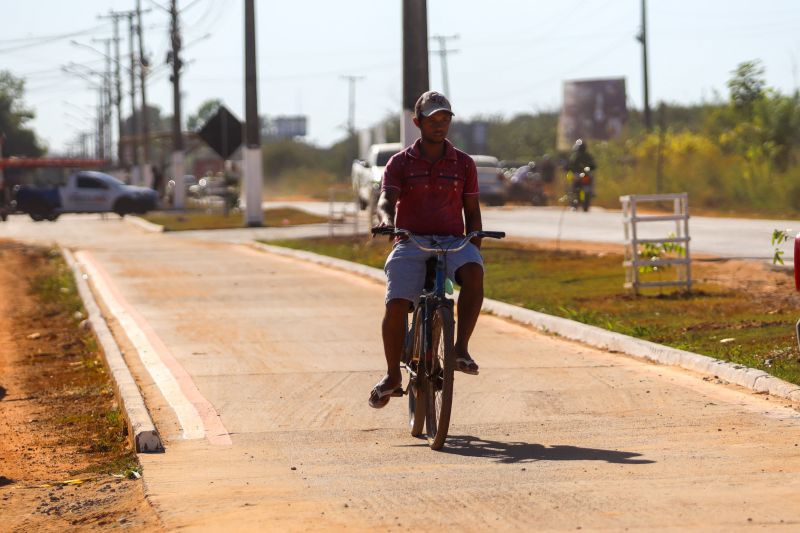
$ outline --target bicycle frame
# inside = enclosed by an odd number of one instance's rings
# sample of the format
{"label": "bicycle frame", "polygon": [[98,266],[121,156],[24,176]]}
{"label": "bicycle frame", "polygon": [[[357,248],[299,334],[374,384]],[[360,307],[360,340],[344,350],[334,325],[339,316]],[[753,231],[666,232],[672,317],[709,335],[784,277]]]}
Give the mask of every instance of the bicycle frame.
{"label": "bicycle frame", "polygon": [[372,228],[372,233],[405,237],[424,252],[435,254],[436,258],[432,288],[423,287],[419,302],[414,306],[410,329],[406,319],[406,336],[402,356],[402,364],[410,374],[409,384],[405,391],[409,399],[409,425],[413,436],[420,436],[423,432],[423,422],[431,450],[438,450],[443,446],[448,432],[453,396],[453,376],[455,369],[454,335],[455,323],[453,315],[454,300],[447,298],[446,289],[447,253],[462,250],[473,237],[490,237],[501,238],[506,235],[502,232],[473,232],[462,238],[433,240],[431,246],[422,243],[409,231],[385,227]]}
{"label": "bicycle frame", "polygon": [[408,363],[417,363],[414,357],[419,355],[419,351],[415,354],[409,341],[416,324],[418,308],[422,310],[422,325],[425,344],[421,352],[426,353],[430,350],[433,342],[432,336],[431,319],[436,308],[443,305],[448,307],[452,310],[454,302],[446,296],[446,257],[448,253],[460,251],[468,245],[473,237],[486,237],[501,238],[505,236],[505,232],[494,232],[474,231],[458,240],[452,239],[445,242],[433,242],[433,246],[427,246],[420,242],[415,235],[406,230],[387,227],[379,228],[372,229],[373,234],[382,234],[405,237],[412,242],[422,251],[436,254],[436,262],[434,280],[434,288],[430,291],[423,291],[417,304],[412,311],[412,322],[407,329],[406,345],[404,346],[403,363],[413,378],[416,374],[416,369],[411,367]]}

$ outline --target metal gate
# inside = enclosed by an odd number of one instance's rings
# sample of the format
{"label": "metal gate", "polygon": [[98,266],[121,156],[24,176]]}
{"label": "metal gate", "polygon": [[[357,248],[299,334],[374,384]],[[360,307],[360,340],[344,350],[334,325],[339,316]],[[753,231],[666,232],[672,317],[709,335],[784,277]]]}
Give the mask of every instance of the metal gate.
{"label": "metal gate", "polygon": [[[691,291],[692,284],[689,228],[688,193],[676,193],[674,194],[634,195],[621,196],[625,242],[625,256],[623,264],[626,271],[625,288],[632,288],[637,295],[640,289],[646,287],[685,286],[687,291]],[[676,266],[676,280],[641,281],[640,267],[664,267]],[[664,237],[650,238],[641,238],[643,228],[638,227],[643,223],[666,222],[675,222],[675,233]],[[643,258],[640,252],[641,245],[661,245],[676,244],[680,246],[676,251],[675,257],[652,259]],[[640,211],[641,203],[671,202],[673,206],[673,214],[645,214]]]}

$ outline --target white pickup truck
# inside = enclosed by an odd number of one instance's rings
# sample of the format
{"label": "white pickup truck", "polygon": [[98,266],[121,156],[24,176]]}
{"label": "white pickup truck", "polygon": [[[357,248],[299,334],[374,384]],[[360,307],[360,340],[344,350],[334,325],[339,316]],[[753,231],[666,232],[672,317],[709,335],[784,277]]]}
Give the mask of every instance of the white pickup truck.
{"label": "white pickup truck", "polygon": [[403,145],[399,143],[387,143],[383,144],[373,144],[370,149],[366,160],[355,160],[352,166],[351,175],[353,188],[357,196],[361,209],[374,209],[380,190],[381,181],[385,167],[390,158],[403,149]]}
{"label": "white pickup truck", "polygon": [[94,171],[79,171],[69,176],[65,185],[49,187],[41,187],[22,185],[15,188],[14,206],[16,211],[28,213],[34,221],[49,220],[54,222],[62,213],[84,213],[113,212],[121,216],[131,213],[141,214],[156,208],[158,203],[157,191],[147,188],[127,185],[110,175]]}

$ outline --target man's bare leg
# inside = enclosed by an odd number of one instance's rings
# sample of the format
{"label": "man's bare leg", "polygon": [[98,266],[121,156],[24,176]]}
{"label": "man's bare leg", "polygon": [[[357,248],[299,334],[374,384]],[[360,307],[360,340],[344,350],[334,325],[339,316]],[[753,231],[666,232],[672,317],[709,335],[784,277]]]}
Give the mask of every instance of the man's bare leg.
{"label": "man's bare leg", "polygon": [[[483,301],[483,269],[478,263],[467,263],[457,270],[456,276],[461,286],[457,307],[458,314],[457,327],[457,338],[455,344],[456,357],[471,357],[469,353],[469,341],[476,325]],[[472,370],[477,371],[477,364],[470,364]]]}
{"label": "man's bare leg", "polygon": [[[409,300],[401,299],[392,299],[386,305],[385,313],[382,325],[382,334],[387,368],[387,372],[383,379],[375,386],[382,391],[394,390],[402,385],[402,378],[400,363],[406,331],[406,318],[410,304]],[[375,396],[374,391],[370,398],[377,404],[373,407],[381,407],[389,402],[387,397],[380,401],[376,398],[371,398]]]}

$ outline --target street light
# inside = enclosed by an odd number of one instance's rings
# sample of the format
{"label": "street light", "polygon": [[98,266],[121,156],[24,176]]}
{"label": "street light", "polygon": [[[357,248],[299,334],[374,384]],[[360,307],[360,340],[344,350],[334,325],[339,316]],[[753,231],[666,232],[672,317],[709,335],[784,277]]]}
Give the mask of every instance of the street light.
{"label": "street light", "polygon": [[[105,100],[104,96],[105,92],[105,84],[99,84],[94,81],[91,76],[99,76],[105,81],[106,77],[102,74],[84,65],[72,63],[61,67],[62,71],[68,74],[79,77],[98,90],[99,101],[98,104],[97,127],[97,155],[99,159],[106,159],[106,131],[109,115],[106,111]],[[77,70],[78,67],[83,68],[84,72]]]}

